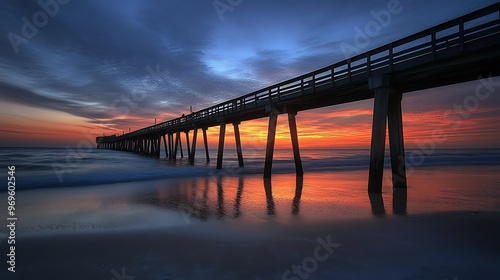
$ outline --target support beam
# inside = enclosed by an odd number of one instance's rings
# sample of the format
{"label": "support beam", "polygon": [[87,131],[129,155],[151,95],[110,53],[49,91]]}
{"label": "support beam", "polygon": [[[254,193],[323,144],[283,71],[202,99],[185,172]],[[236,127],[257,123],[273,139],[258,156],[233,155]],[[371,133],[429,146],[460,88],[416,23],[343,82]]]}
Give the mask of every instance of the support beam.
{"label": "support beam", "polygon": [[239,127],[239,123],[237,122],[233,124],[235,137],[236,147],[239,165],[239,167],[243,167],[244,166],[242,149],[240,135]]}
{"label": "support beam", "polygon": [[167,143],[166,139],[167,135],[163,135],[163,139],[165,151],[165,158],[168,158],[169,154],[169,149],[168,151]]}
{"label": "support beam", "polygon": [[386,123],[388,108],[388,100],[390,89],[386,87],[375,88],[374,101],[374,106],[372,130],[369,176],[368,188],[368,192],[381,193],[382,191],[383,171],[384,165],[385,143],[386,137]]}
{"label": "support beam", "polygon": [[268,134],[267,139],[266,154],[264,170],[264,178],[271,178],[272,168],[273,155],[274,151],[275,138],[277,123],[277,114],[271,110],[269,120]]}
{"label": "support beam", "polygon": [[177,132],[175,138],[175,142],[174,146],[173,157],[172,159],[175,161],[176,161],[177,155],[177,150],[179,143],[180,136],[180,132]]}
{"label": "support beam", "polygon": [[405,163],[404,140],[403,133],[402,110],[401,105],[402,93],[394,93],[389,97],[388,112],[388,122],[389,134],[390,150],[392,174],[393,187],[398,188],[407,188],[406,171]]}
{"label": "support beam", "polygon": [[191,158],[191,151],[190,146],[189,135],[189,131],[185,131],[186,139],[187,150],[188,156],[188,160],[192,159]]}
{"label": "support beam", "polygon": [[203,128],[202,130],[203,132],[204,143],[206,156],[207,163],[211,162],[210,161],[209,150],[207,136],[207,132],[206,134],[207,128]]}
{"label": "support beam", "polygon": [[173,159],[173,155],[174,147],[173,149],[174,144],[173,135],[172,133],[169,133],[168,136],[169,155],[169,159]]}
{"label": "support beam", "polygon": [[196,150],[196,146],[197,136],[198,128],[194,128],[193,135],[193,139],[190,156],[190,164],[193,165],[194,165],[195,154]]}
{"label": "support beam", "polygon": [[217,157],[217,169],[222,169],[222,165],[224,146],[225,134],[226,124],[225,122],[221,122],[220,126],[219,141]]}
{"label": "support beam", "polygon": [[182,142],[180,134],[180,132],[179,132],[177,137],[178,137],[179,146],[181,158],[184,158],[183,148],[182,146]]}
{"label": "support beam", "polygon": [[369,198],[372,210],[372,214],[376,216],[384,216],[386,213],[383,198],[381,193],[369,193]]}
{"label": "support beam", "polygon": [[296,112],[289,112],[288,115],[289,124],[291,139],[294,157],[296,172],[296,176],[298,177],[302,177],[303,175],[303,170],[300,153],[299,146],[297,129],[296,120]]}
{"label": "support beam", "polygon": [[156,140],[157,142],[157,150],[156,157],[159,158],[160,158],[161,154],[161,135],[158,135]]}

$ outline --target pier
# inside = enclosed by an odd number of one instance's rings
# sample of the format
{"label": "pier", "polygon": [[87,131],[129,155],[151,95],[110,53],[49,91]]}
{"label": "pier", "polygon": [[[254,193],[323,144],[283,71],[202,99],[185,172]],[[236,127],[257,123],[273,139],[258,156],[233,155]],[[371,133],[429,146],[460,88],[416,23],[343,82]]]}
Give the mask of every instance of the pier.
{"label": "pier", "polygon": [[[366,52],[292,79],[273,85],[190,114],[118,136],[101,136],[96,138],[97,148],[129,151],[161,158],[161,145],[164,145],[165,157],[174,161],[186,154],[190,163],[194,164],[198,133],[202,131],[206,161],[210,161],[206,130],[211,127],[220,127],[216,168],[223,169],[223,158],[225,134],[227,125],[233,125],[239,166],[244,167],[243,148],[241,144],[239,127],[246,121],[263,118],[269,118],[264,169],[264,178],[272,177],[273,154],[278,115],[287,113],[297,177],[302,177],[304,173],[300,153],[296,115],[302,111],[330,106],[335,111],[335,105],[374,98],[368,190],[373,193],[381,193],[382,187],[386,134],[388,130],[393,187],[405,189],[407,185],[401,101],[405,93],[476,80],[480,78],[500,75],[500,2],[484,8]],[[185,152],[181,149],[184,140],[187,148]]]}

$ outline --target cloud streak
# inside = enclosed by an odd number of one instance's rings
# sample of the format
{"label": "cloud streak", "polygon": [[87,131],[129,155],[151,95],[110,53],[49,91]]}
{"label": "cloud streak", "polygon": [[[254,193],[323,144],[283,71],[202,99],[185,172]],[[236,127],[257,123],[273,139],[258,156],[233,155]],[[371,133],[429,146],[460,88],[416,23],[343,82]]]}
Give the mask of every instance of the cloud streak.
{"label": "cloud streak", "polygon": [[[245,1],[230,13],[226,13],[222,22],[210,1],[96,1],[72,1],[60,6],[58,11],[38,33],[25,44],[21,44],[16,55],[7,36],[11,32],[22,35],[23,16],[32,21],[32,16],[42,8],[35,2],[8,0],[0,3],[0,59],[0,101],[64,112],[87,119],[89,124],[105,124],[111,129],[119,131],[149,123],[155,118],[161,121],[189,112],[189,107],[199,110],[212,105],[333,63],[344,58],[339,43],[353,41],[355,27],[365,25],[370,18],[370,11],[384,9],[388,0],[366,1],[329,1],[325,0],[307,1]],[[436,23],[444,21],[494,2],[466,0],[458,1],[402,1],[404,16],[394,17],[390,24],[370,43],[372,48],[428,27],[428,22],[416,24],[424,14]],[[134,94],[142,94],[146,96],[125,114],[116,109],[116,105]],[[332,122],[339,117],[332,113],[327,116]],[[31,115],[29,109],[19,114]],[[421,107],[413,110],[426,110]]]}

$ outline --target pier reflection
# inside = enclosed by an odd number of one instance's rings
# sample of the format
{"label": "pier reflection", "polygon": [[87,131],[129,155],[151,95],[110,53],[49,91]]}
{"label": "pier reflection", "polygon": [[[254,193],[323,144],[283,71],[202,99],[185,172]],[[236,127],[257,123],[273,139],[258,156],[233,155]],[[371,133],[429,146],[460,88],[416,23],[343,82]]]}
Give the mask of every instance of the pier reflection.
{"label": "pier reflection", "polygon": [[396,215],[406,215],[407,213],[407,189],[405,188],[395,188],[393,191],[393,213]]}
{"label": "pier reflection", "polygon": [[[407,188],[394,188],[392,195],[392,211],[394,215],[407,215]],[[382,194],[378,193],[369,193],[369,199],[371,207],[372,213],[375,216],[384,216],[386,213],[384,202]]]}
{"label": "pier reflection", "polygon": [[[189,216],[189,217],[204,221],[215,219],[221,220],[229,217],[235,219],[245,215],[245,211],[249,212],[260,211],[254,208],[265,209],[266,216],[272,216],[277,213],[272,181],[268,179],[263,179],[257,180],[253,178],[249,180],[244,177],[231,177],[216,176],[208,178],[197,178],[187,181],[173,181],[177,184],[159,186],[154,192],[143,192],[131,197],[133,203],[140,204],[144,204],[168,210],[178,211]],[[291,197],[288,200],[291,213],[298,216],[300,209],[300,201],[302,194],[303,182],[303,178],[297,178],[294,191],[288,187],[287,181],[284,185],[280,184],[279,196],[287,195]],[[263,185],[264,191],[261,190]]]}
{"label": "pier reflection", "polygon": [[151,206],[179,213],[186,217],[201,221],[245,218],[257,222],[264,221],[271,217],[276,221],[285,222],[291,222],[295,217],[312,221],[336,218],[382,216],[389,214],[400,215],[407,215],[407,196],[406,189],[394,189],[392,195],[392,213],[388,210],[391,206],[386,201],[390,201],[390,194],[369,194],[367,198],[361,184],[359,188],[362,192],[352,188],[351,178],[345,179],[337,177],[337,181],[321,178],[308,177],[306,181],[300,177],[284,175],[270,180],[255,176],[240,176],[236,177],[221,176],[165,181],[149,191],[139,192],[129,198],[132,203]]}
{"label": "pier reflection", "polygon": [[275,206],[272,193],[272,184],[271,179],[265,178],[264,181],[264,186],[266,198],[267,211],[267,215],[274,215],[275,213]]}
{"label": "pier reflection", "polygon": [[302,195],[303,183],[303,177],[297,177],[296,180],[296,186],[295,195],[293,199],[292,206],[292,214],[296,215],[299,214],[300,206],[300,200]]}
{"label": "pier reflection", "polygon": [[373,215],[377,216],[381,216],[385,215],[385,208],[382,195],[381,193],[369,193],[369,198]]}
{"label": "pier reflection", "polygon": [[222,178],[223,177],[219,176],[217,178],[217,217],[218,219],[222,219],[225,215],[224,202],[224,192],[222,182]]}
{"label": "pier reflection", "polygon": [[241,209],[240,211],[242,194],[243,193],[244,179],[241,177],[239,177],[238,180],[238,187],[237,194],[234,206],[234,213],[233,218],[237,218],[241,216]]}

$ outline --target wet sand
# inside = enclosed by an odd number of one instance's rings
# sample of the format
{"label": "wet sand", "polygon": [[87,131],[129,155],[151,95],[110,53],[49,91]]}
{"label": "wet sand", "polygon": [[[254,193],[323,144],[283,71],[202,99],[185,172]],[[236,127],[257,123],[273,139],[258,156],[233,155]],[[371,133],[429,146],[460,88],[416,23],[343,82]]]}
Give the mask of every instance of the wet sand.
{"label": "wet sand", "polygon": [[[16,255],[16,273],[7,272],[6,254],[2,253],[0,279],[294,279],[495,279],[500,273],[500,191],[498,187],[498,167],[483,169],[464,168],[460,173],[456,169],[423,170],[411,176],[407,192],[386,187],[381,195],[367,195],[365,171],[326,172],[308,173],[302,181],[289,174],[275,175],[272,181],[263,181],[260,175],[245,175],[238,177],[189,178],[56,189],[43,189],[18,192],[18,225]],[[3,237],[0,246],[1,252],[8,252]]]}
{"label": "wet sand", "polygon": [[[68,234],[41,237],[19,238],[17,269],[15,276],[5,271],[0,273],[2,279],[112,279],[115,274],[133,276],[137,279],[306,279],[309,275],[313,279],[495,279],[500,272],[500,222],[500,212],[451,212],[435,214],[418,215],[411,217],[386,217],[353,221],[340,221],[327,225],[323,224],[262,226],[247,230],[232,228],[216,223],[202,223],[167,229],[145,230],[100,233]],[[303,265],[306,259],[306,268],[301,270],[302,274],[283,275],[295,265]],[[319,237],[326,243],[332,242],[331,253],[317,241]],[[313,261],[316,247],[321,247],[319,254],[322,259]]]}

